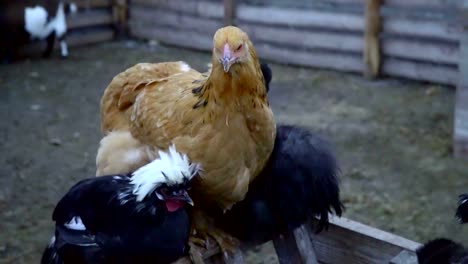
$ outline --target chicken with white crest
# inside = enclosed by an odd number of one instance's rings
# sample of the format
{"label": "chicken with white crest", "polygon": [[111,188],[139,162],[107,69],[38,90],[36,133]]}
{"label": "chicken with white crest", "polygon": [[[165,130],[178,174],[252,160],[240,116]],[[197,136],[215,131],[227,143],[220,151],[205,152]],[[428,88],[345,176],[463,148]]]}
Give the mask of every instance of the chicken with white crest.
{"label": "chicken with white crest", "polygon": [[55,235],[44,252],[41,263],[170,263],[187,254],[186,247],[190,232],[190,224],[186,204],[194,205],[187,191],[190,187],[191,180],[198,175],[201,168],[198,164],[190,162],[186,155],[177,152],[173,145],[167,152],[159,151],[159,158],[144,166],[132,173],[125,175],[111,175],[86,179],[79,182],[71,188],[59,202],[54,211],[52,217],[56,224]]}

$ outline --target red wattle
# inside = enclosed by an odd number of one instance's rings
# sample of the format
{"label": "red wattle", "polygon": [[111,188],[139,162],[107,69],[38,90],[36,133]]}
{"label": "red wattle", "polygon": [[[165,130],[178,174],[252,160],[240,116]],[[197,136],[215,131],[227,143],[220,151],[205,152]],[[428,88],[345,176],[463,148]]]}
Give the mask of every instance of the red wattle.
{"label": "red wattle", "polygon": [[166,203],[167,210],[170,212],[174,212],[178,210],[178,209],[183,207],[184,205],[184,203],[180,201],[176,200],[166,200],[165,205]]}

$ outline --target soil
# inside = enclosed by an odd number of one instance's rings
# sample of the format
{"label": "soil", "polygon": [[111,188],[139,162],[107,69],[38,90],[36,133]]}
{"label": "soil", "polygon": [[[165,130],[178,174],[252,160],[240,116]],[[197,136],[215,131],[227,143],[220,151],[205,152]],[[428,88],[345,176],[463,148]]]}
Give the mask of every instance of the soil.
{"label": "soil", "polygon": [[[467,229],[455,222],[454,213],[458,193],[468,192],[468,161],[452,159],[452,131],[454,100],[454,88],[390,79],[370,81],[356,75],[272,64],[273,76],[269,98],[278,122],[305,126],[321,134],[334,144],[341,167],[342,197],[347,208],[345,217],[421,242],[439,236],[448,237],[468,245]],[[0,176],[0,263],[37,263],[42,251],[52,234],[51,212],[59,198],[79,179],[93,176],[95,171],[95,156],[100,137],[99,124],[99,101],[103,91],[114,75],[139,62],[155,62],[173,60],[184,60],[198,70],[205,70],[210,54],[167,47],[152,43],[121,41],[73,49],[69,58],[65,60],[56,57],[46,60],[36,58],[7,65],[0,65]],[[249,256],[251,263],[276,263],[270,248],[260,248],[258,257]]]}

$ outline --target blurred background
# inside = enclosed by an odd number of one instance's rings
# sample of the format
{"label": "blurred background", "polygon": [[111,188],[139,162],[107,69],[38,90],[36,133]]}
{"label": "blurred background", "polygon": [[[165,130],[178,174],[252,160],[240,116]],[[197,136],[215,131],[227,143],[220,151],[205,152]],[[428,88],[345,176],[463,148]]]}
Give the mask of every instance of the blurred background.
{"label": "blurred background", "polygon": [[[213,33],[225,24],[234,24],[248,32],[262,61],[270,64],[274,73],[269,98],[278,123],[299,124],[319,133],[333,143],[340,163],[342,195],[346,208],[345,217],[421,243],[438,236],[449,237],[468,246],[467,230],[458,225],[454,218],[457,196],[468,189],[468,2],[453,0],[388,0],[384,3],[376,0],[241,0],[221,1],[199,0],[78,0],[73,2],[29,0],[14,1],[2,0],[0,4],[1,49],[0,82],[0,206],[0,263],[36,263],[53,231],[51,215],[57,200],[78,180],[95,174],[95,157],[101,135],[99,128],[99,100],[106,86],[116,74],[137,63],[183,60],[197,70],[205,71],[210,60]],[[248,260],[254,263],[276,263],[272,250],[261,248],[259,255]],[[41,29],[34,22],[41,22]]]}

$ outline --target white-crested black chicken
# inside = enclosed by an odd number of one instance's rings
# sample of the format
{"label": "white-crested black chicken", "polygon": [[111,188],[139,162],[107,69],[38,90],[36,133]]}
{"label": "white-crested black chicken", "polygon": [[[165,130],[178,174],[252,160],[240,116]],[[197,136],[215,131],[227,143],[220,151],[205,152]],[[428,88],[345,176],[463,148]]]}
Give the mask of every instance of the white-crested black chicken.
{"label": "white-crested black chicken", "polygon": [[[468,249],[464,247],[464,246],[449,239],[443,238],[439,238],[429,241],[419,248],[417,250],[417,255],[419,264],[468,264]],[[462,224],[468,223],[468,194],[463,194],[459,196],[458,208],[457,206],[456,216]]]}
{"label": "white-crested black chicken", "polygon": [[190,162],[186,156],[177,152],[173,146],[166,152],[159,152],[159,158],[128,175],[114,175],[98,177],[83,180],[73,186],[59,202],[53,213],[53,219],[56,225],[55,235],[44,252],[41,264],[75,263],[171,263],[187,253],[186,248],[190,232],[190,221],[184,205],[193,203],[187,192],[190,182],[200,169],[198,165]]}

